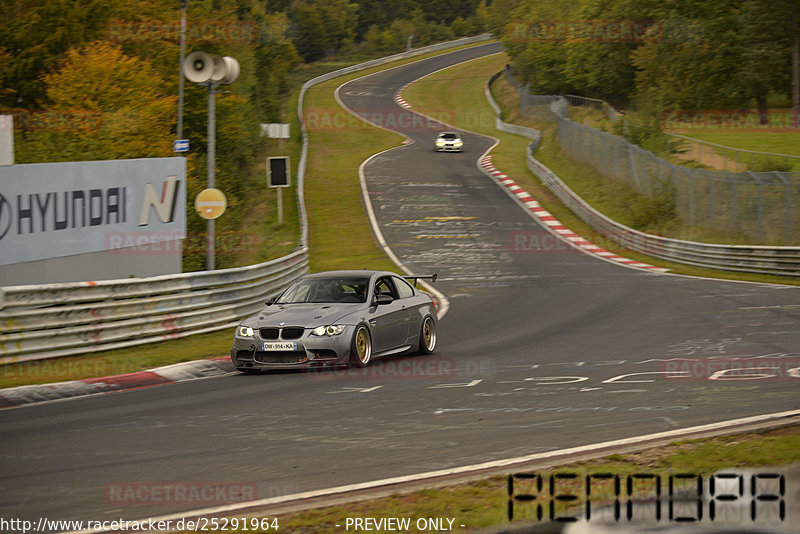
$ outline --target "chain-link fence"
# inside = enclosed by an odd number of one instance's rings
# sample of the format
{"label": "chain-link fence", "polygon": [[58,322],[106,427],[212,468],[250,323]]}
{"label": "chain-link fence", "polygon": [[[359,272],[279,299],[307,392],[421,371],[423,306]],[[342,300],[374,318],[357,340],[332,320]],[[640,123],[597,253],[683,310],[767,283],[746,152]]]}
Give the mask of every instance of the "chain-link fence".
{"label": "chain-link fence", "polygon": [[[753,243],[776,244],[800,244],[800,172],[775,170],[766,172],[713,170],[676,165],[617,136],[569,119],[570,101],[565,97],[528,94],[527,89],[512,81],[513,77],[507,76],[520,93],[520,114],[531,119],[557,122],[557,138],[562,151],[571,158],[590,165],[606,178],[626,182],[649,197],[662,196],[673,200],[677,215],[691,228],[702,227],[706,232],[725,239]],[[611,121],[620,114],[601,101],[576,97],[569,97],[573,104],[598,106]]]}

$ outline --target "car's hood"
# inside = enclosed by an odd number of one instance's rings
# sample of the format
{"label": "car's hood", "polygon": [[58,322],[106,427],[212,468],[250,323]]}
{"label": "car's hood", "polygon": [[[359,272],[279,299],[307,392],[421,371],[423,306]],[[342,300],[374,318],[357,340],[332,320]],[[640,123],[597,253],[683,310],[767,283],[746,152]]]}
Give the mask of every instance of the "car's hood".
{"label": "car's hood", "polygon": [[274,304],[265,308],[261,312],[246,319],[243,324],[256,328],[275,326],[280,326],[280,323],[285,323],[285,326],[299,326],[310,328],[335,324],[344,317],[366,307],[363,303],[356,303],[338,304],[332,303],[330,304],[290,304],[284,305]]}

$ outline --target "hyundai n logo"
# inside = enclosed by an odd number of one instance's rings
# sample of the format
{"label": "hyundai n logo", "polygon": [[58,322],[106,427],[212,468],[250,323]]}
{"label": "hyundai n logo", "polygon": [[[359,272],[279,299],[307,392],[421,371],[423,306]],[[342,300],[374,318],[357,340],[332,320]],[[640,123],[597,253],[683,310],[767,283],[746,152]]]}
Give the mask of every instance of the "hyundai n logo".
{"label": "hyundai n logo", "polygon": [[139,226],[144,226],[149,224],[150,213],[154,210],[159,220],[163,223],[168,223],[174,220],[177,195],[178,181],[174,175],[170,175],[162,186],[161,194],[159,195],[154,185],[148,182],[145,187],[144,199],[140,213]]}
{"label": "hyundai n logo", "polygon": [[[0,241],[11,231],[18,235],[22,235],[78,228],[120,224],[128,222],[128,203],[130,185],[104,188],[78,189],[65,191],[41,193],[28,193],[15,195],[11,200],[0,194]],[[144,185],[138,223],[140,227],[150,224],[150,214],[154,212],[161,224],[174,222],[180,181],[174,176],[169,176],[162,184],[160,194],[151,182]]]}

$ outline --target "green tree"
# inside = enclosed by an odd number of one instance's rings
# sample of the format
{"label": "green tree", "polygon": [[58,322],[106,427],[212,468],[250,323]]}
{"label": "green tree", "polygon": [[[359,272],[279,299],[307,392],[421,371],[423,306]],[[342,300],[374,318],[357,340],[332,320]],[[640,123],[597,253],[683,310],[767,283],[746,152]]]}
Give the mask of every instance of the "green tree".
{"label": "green tree", "polygon": [[13,61],[3,62],[0,67],[3,71],[0,76],[12,91],[0,96],[0,103],[8,107],[21,107],[32,109],[45,105],[45,88],[40,77],[41,73],[55,68],[67,50],[101,38],[108,23],[117,13],[117,3],[112,0],[30,0],[24,1],[0,0],[0,11],[4,20],[0,27],[0,46],[7,48],[13,56]]}
{"label": "green tree", "polygon": [[788,94],[790,74],[791,45],[794,29],[792,25],[793,18],[800,16],[800,3],[787,0],[745,0],[739,12],[740,27],[738,49],[740,60],[738,69],[740,89],[745,98],[755,98],[759,111],[761,125],[769,122],[767,98],[771,92],[780,92]]}
{"label": "green tree", "polygon": [[305,61],[313,61],[322,57],[328,52],[335,50],[352,43],[356,35],[355,28],[351,22],[357,18],[358,5],[345,0],[301,0],[289,11],[289,17],[292,23],[291,33],[296,49]]}
{"label": "green tree", "polygon": [[42,77],[47,99],[50,103],[41,113],[45,116],[62,118],[46,125],[43,129],[22,135],[18,147],[19,160],[26,162],[90,160],[155,157],[171,155],[170,129],[174,121],[175,96],[165,94],[161,77],[146,60],[125,55],[118,45],[99,41],[68,51],[57,70]]}
{"label": "green tree", "polygon": [[561,28],[560,23],[574,18],[580,5],[579,0],[572,0],[560,2],[553,0],[522,0],[510,13],[508,20],[502,31],[502,41],[522,79],[530,84],[531,91],[541,93],[559,93],[570,90],[565,76],[565,71],[567,62],[565,42],[553,28]]}

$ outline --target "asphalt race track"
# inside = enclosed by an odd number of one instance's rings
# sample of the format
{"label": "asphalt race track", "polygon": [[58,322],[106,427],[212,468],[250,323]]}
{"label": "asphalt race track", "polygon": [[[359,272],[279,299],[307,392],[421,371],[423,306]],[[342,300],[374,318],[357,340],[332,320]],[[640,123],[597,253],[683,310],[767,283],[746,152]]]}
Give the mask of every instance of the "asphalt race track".
{"label": "asphalt race track", "polygon": [[[238,375],[0,411],[0,516],[34,519],[134,519],[222,504],[228,500],[259,499],[518,456],[797,408],[800,359],[800,288],[705,280],[639,271],[588,256],[552,238],[506,192],[478,169],[476,162],[494,141],[464,131],[464,153],[434,153],[431,143],[441,126],[410,116],[393,102],[399,87],[445,66],[499,50],[496,44],[456,52],[350,82],[339,90],[339,98],[356,113],[396,124],[414,142],[375,156],[364,167],[370,201],[387,243],[406,266],[419,273],[440,273],[436,287],[448,296],[451,308],[440,324],[438,351],[432,356],[395,358],[375,364],[365,372],[285,373],[252,376]],[[225,488],[224,493],[191,499],[175,495],[175,488],[200,488],[211,485]],[[730,368],[757,365],[770,370],[733,374]]]}

